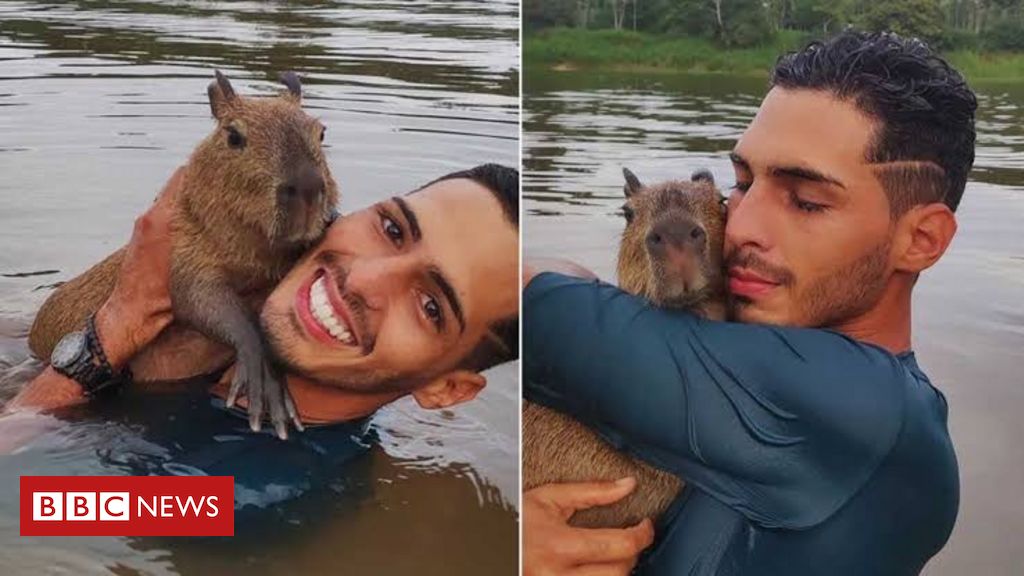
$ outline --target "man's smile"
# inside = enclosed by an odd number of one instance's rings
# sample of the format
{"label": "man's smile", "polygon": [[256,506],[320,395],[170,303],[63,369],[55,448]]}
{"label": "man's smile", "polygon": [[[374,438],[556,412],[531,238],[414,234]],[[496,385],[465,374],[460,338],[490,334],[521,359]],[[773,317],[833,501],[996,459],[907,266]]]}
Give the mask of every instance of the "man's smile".
{"label": "man's smile", "polygon": [[361,348],[361,339],[352,318],[352,314],[339,292],[337,283],[331,274],[324,269],[318,269],[309,280],[300,287],[296,294],[295,308],[303,328],[311,336],[325,344],[336,347],[340,346]]}
{"label": "man's smile", "polygon": [[773,289],[779,286],[779,283],[773,281],[748,269],[740,267],[733,267],[729,269],[729,290],[732,294],[749,298],[755,298],[764,296]]}

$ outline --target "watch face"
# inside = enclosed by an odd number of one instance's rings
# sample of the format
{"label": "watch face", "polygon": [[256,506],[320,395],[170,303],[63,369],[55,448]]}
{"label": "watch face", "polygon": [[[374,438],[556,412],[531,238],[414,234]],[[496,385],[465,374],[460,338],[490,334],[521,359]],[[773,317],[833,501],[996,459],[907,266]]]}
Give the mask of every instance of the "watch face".
{"label": "watch face", "polygon": [[74,363],[86,348],[86,340],[83,332],[73,332],[64,336],[58,343],[54,349],[51,356],[51,363],[54,367],[61,368],[65,368]]}

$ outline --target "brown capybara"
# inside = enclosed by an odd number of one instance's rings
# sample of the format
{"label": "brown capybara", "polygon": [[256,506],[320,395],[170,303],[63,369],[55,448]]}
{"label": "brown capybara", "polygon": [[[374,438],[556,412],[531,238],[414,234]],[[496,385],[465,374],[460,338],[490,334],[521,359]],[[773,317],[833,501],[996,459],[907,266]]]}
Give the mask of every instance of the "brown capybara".
{"label": "brown capybara", "polygon": [[[195,148],[186,166],[184,184],[175,204],[170,284],[175,323],[149,348],[173,351],[162,361],[144,352],[130,363],[138,380],[150,380],[197,374],[175,374],[168,364],[200,349],[210,350],[209,344],[196,344],[195,331],[229,354],[219,354],[218,363],[223,366],[234,352],[236,367],[229,394],[229,405],[242,390],[248,398],[249,424],[258,429],[265,409],[280,437],[286,435],[287,418],[294,410],[277,369],[271,366],[250,300],[272,289],[297,259],[324,233],[338,199],[337,186],[328,168],[322,150],[324,126],[301,109],[301,82],[293,72],[280,76],[287,90],[272,98],[244,98],[236,94],[227,78],[218,71],[207,92],[217,127]],[[55,291],[38,312],[28,340],[34,355],[48,360],[56,343],[67,333],[80,329],[111,293],[123,259],[123,248]]]}
{"label": "brown capybara", "polygon": [[[709,319],[723,319],[725,315],[725,283],[722,259],[725,213],[722,197],[708,171],[694,173],[691,181],[671,181],[644,187],[633,173],[624,168],[626,202],[622,209],[627,224],[619,246],[617,273],[621,289],[648,298],[657,306],[690,310]],[[633,525],[645,518],[655,518],[665,511],[683,487],[683,481],[674,475],[654,468],[613,448],[593,432],[570,417],[525,400],[523,411],[523,490],[550,483],[614,480],[627,476],[636,477],[637,486],[633,493],[615,504],[578,511],[569,521],[575,526],[595,528],[615,528]]]}

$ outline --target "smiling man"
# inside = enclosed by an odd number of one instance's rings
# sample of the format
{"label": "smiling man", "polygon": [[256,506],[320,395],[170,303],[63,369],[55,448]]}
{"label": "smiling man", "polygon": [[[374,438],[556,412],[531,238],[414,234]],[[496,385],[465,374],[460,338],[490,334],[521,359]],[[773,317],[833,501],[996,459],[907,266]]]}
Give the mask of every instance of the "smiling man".
{"label": "smiling man", "polygon": [[[974,157],[976,99],[961,76],[922,43],[890,35],[847,32],[778,60],[767,96],[731,154],[737,182],[729,194],[725,252],[736,323],[706,321],[689,314],[658,309],[607,284],[573,277],[572,266],[528,267],[524,274],[524,386],[530,399],[573,414],[617,445],[686,480],[686,490],[658,523],[659,542],[640,565],[642,573],[718,575],[915,575],[942,547],[951,533],[958,509],[958,466],[947,428],[946,400],[916,363],[911,340],[911,293],[921,273],[939,261],[955,235],[957,209]],[[564,523],[574,510],[623,497],[632,483],[612,485],[568,485],[537,488],[524,496],[524,561],[527,574],[626,574],[652,538],[649,524],[617,532],[574,529]]]}
{"label": "smiling man", "polygon": [[[276,359],[288,371],[288,388],[305,430],[280,443],[269,432],[250,434],[245,412],[225,407],[230,371],[211,389],[216,399],[199,408],[171,399],[146,405],[166,404],[166,418],[149,418],[151,438],[169,453],[170,462],[211,474],[234,475],[238,485],[260,495],[253,502],[264,505],[295,494],[279,487],[309,487],[311,473],[335,467],[366,449],[361,440],[366,417],[385,404],[408,394],[427,409],[447,408],[472,399],[487,385],[483,370],[518,357],[518,171],[491,163],[442,177],[409,194],[397,196],[335,220],[322,240],[293,267],[262,305],[261,324]],[[114,292],[96,315],[95,330],[105,357],[116,371],[149,344],[173,319],[167,287],[171,205],[185,175],[180,172],[171,180],[155,207],[139,219]],[[50,409],[83,402],[89,396],[76,381],[48,368],[9,403],[8,410]],[[150,350],[150,355],[164,356],[167,362],[151,364],[152,373],[136,374],[136,380],[149,380],[171,370],[199,375],[224,362],[218,351],[200,342],[176,342],[165,350]],[[156,475],[169,471],[164,461],[159,469],[137,471]],[[266,467],[266,462],[290,462],[289,466]]]}

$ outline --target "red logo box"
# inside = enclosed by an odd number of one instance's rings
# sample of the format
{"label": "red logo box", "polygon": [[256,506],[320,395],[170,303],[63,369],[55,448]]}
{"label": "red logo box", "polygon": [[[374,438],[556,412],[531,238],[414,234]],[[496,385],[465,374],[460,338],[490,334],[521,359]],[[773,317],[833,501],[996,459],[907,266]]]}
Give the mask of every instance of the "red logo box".
{"label": "red logo box", "polygon": [[25,536],[234,536],[234,479],[229,476],[21,476],[20,481],[20,535]]}

